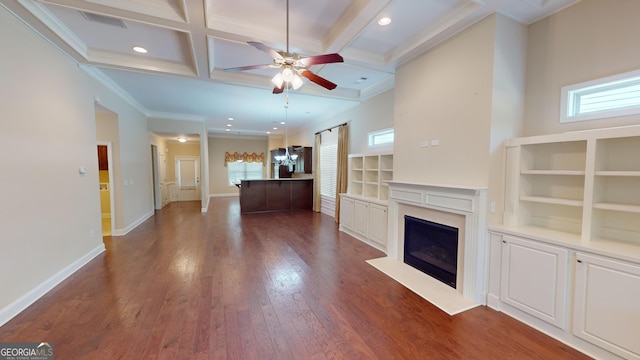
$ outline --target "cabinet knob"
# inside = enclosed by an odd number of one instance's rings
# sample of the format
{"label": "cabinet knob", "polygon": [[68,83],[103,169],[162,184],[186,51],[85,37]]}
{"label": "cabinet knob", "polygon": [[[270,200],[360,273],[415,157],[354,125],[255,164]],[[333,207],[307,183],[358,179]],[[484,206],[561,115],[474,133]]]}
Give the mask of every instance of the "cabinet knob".
{"label": "cabinet knob", "polygon": [[582,263],[582,260],[578,259],[577,260],[578,263]]}

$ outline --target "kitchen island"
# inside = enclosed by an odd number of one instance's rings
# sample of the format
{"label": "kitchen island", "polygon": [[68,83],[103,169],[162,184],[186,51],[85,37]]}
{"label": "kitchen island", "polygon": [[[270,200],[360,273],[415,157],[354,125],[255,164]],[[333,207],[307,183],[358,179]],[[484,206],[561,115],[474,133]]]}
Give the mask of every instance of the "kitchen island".
{"label": "kitchen island", "polygon": [[278,211],[301,210],[311,210],[313,205],[313,178],[285,178],[279,179],[241,180],[240,187],[240,205],[242,214],[253,213]]}

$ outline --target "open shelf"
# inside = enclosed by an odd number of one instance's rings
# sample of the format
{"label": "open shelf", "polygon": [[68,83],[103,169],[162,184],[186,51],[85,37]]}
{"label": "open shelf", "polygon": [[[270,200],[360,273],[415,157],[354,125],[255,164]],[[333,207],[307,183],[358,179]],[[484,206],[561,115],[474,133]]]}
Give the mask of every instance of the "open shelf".
{"label": "open shelf", "polygon": [[361,197],[378,201],[388,201],[388,182],[393,180],[393,154],[349,154],[349,185],[348,194],[361,196]]}
{"label": "open shelf", "polygon": [[505,199],[506,203],[504,220],[505,226],[547,229],[562,233],[580,235],[584,243],[597,239],[640,246],[640,127],[622,128],[537,136],[510,140],[507,144],[507,179]]}

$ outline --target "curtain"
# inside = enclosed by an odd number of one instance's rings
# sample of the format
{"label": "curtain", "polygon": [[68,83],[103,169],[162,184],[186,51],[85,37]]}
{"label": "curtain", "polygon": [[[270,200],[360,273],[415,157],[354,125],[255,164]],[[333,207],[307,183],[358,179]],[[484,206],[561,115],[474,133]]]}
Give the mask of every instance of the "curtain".
{"label": "curtain", "polygon": [[315,160],[313,172],[314,176],[313,187],[313,212],[321,212],[321,191],[320,176],[321,178],[320,169],[320,154],[321,138],[321,134],[318,132],[315,136],[314,149],[313,159]]}
{"label": "curtain", "polygon": [[240,160],[244,162],[261,162],[265,165],[265,153],[256,154],[255,152],[250,154],[246,152],[242,153],[235,152],[233,153],[225,152],[225,160],[224,164],[226,167],[228,162],[236,162]]}
{"label": "curtain", "polygon": [[338,138],[337,161],[336,197],[335,221],[339,223],[340,215],[340,194],[347,192],[348,176],[348,149],[349,131],[348,124],[344,124],[339,127]]}

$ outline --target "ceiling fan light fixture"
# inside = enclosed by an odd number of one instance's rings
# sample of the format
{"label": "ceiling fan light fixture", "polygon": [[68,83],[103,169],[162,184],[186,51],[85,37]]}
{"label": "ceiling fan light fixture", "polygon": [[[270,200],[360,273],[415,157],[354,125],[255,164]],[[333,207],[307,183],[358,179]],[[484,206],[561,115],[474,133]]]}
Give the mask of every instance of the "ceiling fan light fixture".
{"label": "ceiling fan light fixture", "polygon": [[303,86],[303,82],[300,76],[296,74],[295,74],[292,79],[291,82],[293,89],[296,90]]}
{"label": "ceiling fan light fixture", "polygon": [[279,72],[272,78],[271,82],[278,88],[281,89],[284,82],[284,80],[282,75],[283,74]]}
{"label": "ceiling fan light fixture", "polygon": [[293,80],[294,76],[294,74],[291,68],[289,67],[285,67],[282,71],[282,78],[284,81],[285,82],[289,83]]}

